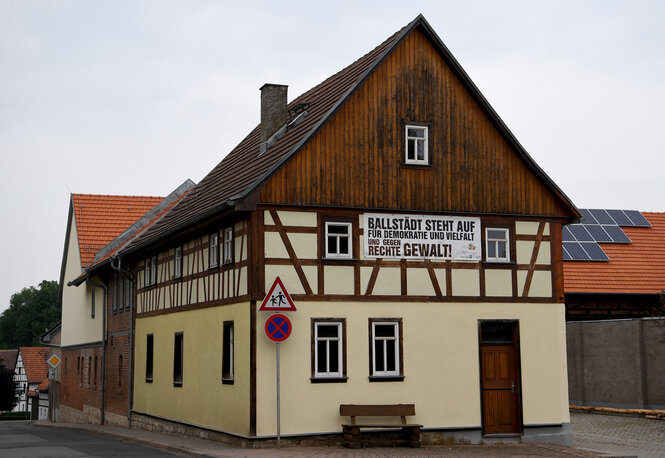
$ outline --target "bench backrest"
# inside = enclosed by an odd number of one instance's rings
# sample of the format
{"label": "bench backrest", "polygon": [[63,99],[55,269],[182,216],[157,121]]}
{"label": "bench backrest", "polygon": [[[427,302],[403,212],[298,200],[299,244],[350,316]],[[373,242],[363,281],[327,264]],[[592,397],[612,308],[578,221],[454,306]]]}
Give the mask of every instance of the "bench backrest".
{"label": "bench backrest", "polygon": [[415,415],[415,404],[374,405],[356,405],[342,404],[340,407],[340,416],[350,416],[352,419],[352,423],[355,424],[355,416],[400,416],[403,424],[405,421],[405,416],[411,416]]}

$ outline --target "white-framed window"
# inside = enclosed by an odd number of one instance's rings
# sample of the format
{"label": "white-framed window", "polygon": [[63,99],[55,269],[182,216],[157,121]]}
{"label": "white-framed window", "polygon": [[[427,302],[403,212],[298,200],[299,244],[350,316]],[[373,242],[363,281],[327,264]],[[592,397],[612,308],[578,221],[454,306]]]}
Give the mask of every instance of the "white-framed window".
{"label": "white-framed window", "polygon": [[223,234],[223,256],[222,258],[223,264],[229,264],[233,263],[233,227],[229,227],[224,229]]}
{"label": "white-framed window", "polygon": [[488,228],[485,229],[486,248],[485,250],[486,256],[486,261],[491,262],[510,262],[509,237],[509,229],[505,228]]}
{"label": "white-framed window", "polygon": [[144,286],[147,287],[156,284],[157,276],[157,256],[155,255],[145,260],[144,279]]}
{"label": "white-framed window", "polygon": [[174,248],[174,270],[173,277],[176,278],[181,278],[182,276],[182,246],[179,246]]}
{"label": "white-framed window", "polygon": [[320,321],[313,320],[313,346],[314,352],[312,378],[340,378],[345,376],[344,369],[344,347],[343,330],[344,321],[340,321],[327,319]]}
{"label": "white-framed window", "polygon": [[232,382],[234,379],[234,321],[225,321],[223,324],[223,334],[222,357],[222,380],[225,382]]}
{"label": "white-framed window", "polygon": [[401,359],[400,330],[400,320],[394,320],[370,319],[371,329],[371,376],[378,377],[392,377],[401,375],[401,370],[400,363]]}
{"label": "white-framed window", "polygon": [[406,152],[405,163],[423,165],[429,164],[428,139],[428,126],[407,125],[405,126],[406,132]]}
{"label": "white-framed window", "polygon": [[344,222],[325,222],[325,256],[328,258],[352,258],[352,224]]}
{"label": "white-framed window", "polygon": [[218,233],[216,232],[209,235],[209,268],[214,268],[218,266],[219,249],[218,244]]}

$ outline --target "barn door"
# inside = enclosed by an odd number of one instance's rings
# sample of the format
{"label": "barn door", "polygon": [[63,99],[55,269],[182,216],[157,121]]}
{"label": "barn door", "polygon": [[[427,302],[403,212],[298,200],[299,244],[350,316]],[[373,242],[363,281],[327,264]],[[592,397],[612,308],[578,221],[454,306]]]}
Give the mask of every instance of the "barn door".
{"label": "barn door", "polygon": [[516,321],[480,321],[480,362],[483,429],[483,434],[519,434],[521,430],[521,403],[519,361],[518,328]]}

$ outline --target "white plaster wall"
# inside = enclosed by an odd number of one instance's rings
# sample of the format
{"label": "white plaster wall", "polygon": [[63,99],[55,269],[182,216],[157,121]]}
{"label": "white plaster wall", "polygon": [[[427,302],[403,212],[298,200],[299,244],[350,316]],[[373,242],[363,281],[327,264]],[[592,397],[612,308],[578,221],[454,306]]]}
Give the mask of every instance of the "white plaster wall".
{"label": "white plaster wall", "polygon": [[[78,239],[75,218],[73,218],[69,230],[69,243],[66,262],[63,288],[62,307],[62,337],[61,346],[77,345],[101,341],[102,337],[104,290],[100,288],[95,288],[95,318],[91,318],[91,288],[86,282],[79,286],[67,286],[67,283],[78,277],[82,271]],[[93,278],[98,282],[99,278]]]}

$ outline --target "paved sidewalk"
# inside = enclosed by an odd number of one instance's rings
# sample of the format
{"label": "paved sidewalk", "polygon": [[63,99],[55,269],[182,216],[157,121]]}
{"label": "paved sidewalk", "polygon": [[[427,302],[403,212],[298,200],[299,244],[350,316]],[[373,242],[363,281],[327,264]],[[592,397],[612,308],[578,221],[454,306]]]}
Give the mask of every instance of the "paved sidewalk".
{"label": "paved sidewalk", "polygon": [[396,448],[373,447],[356,450],[334,447],[293,447],[278,449],[252,449],[233,447],[217,442],[161,433],[135,430],[114,426],[55,423],[40,421],[33,424],[37,427],[67,428],[112,436],[123,440],[135,442],[184,456],[201,457],[359,457],[415,457],[438,456],[467,457],[481,456],[504,457],[526,456],[559,457],[596,457],[600,455],[588,451],[552,445],[532,444],[470,445],[448,446],[428,446],[417,449],[400,447]]}
{"label": "paved sidewalk", "polygon": [[642,416],[635,416],[589,413],[571,412],[571,421],[574,434],[574,446],[577,448],[601,452],[609,455],[618,456],[660,457],[665,456],[665,420],[649,419]]}

